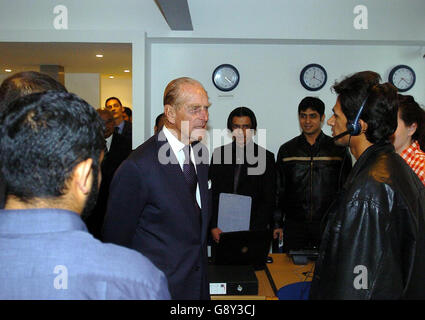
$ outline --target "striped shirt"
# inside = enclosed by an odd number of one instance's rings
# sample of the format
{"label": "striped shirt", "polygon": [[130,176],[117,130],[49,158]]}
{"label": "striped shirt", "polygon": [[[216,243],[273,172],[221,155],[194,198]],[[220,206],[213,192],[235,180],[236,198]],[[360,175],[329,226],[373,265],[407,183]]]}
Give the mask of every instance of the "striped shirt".
{"label": "striped shirt", "polygon": [[421,150],[419,145],[417,141],[412,141],[414,142],[401,153],[401,156],[406,162],[413,170],[418,176],[424,185],[425,185],[425,153]]}

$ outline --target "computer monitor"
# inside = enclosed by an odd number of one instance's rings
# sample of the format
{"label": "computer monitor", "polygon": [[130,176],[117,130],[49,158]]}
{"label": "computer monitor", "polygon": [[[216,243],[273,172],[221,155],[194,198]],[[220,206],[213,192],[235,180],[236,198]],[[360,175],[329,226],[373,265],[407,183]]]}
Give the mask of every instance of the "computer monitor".
{"label": "computer monitor", "polygon": [[214,243],[212,247],[212,262],[216,265],[252,265],[255,270],[263,269],[270,249],[272,234],[270,231],[265,230],[263,231],[249,231],[227,232],[221,233],[219,243]]}

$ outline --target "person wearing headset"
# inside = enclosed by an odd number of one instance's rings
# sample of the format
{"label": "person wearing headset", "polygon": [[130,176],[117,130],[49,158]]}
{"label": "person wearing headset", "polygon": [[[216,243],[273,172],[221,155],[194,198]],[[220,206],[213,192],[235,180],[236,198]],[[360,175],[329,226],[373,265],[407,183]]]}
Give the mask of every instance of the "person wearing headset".
{"label": "person wearing headset", "polygon": [[327,214],[327,222],[323,235],[310,291],[310,299],[425,299],[425,198],[425,188],[419,179],[406,163],[395,151],[390,139],[397,127],[397,89],[389,83],[379,84],[381,77],[376,73],[369,70],[355,74],[334,85],[333,89],[338,94],[332,117],[328,120],[336,145],[349,146],[352,154],[357,160],[341,192],[331,206]]}
{"label": "person wearing headset", "polygon": [[321,238],[320,227],[321,221],[326,211],[347,177],[352,167],[352,159],[346,147],[339,147],[334,144],[332,138],[322,132],[322,127],[325,117],[325,104],[318,97],[304,97],[298,105],[298,118],[302,133],[284,144],[279,149],[276,165],[278,172],[278,211],[283,217],[276,220],[283,224],[283,234],[279,234],[283,241],[283,251],[288,252],[294,250],[315,249],[319,247]]}

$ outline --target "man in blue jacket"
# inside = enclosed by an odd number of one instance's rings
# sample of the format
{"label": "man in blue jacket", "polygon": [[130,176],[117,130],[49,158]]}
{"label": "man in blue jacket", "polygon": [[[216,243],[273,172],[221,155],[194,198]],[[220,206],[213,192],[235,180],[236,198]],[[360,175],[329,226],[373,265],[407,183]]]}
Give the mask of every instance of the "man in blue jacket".
{"label": "man in blue jacket", "polygon": [[99,169],[103,157],[104,143],[102,123],[94,108],[73,94],[57,92],[35,93],[18,99],[5,107],[0,117],[0,168],[7,186],[7,195],[5,209],[0,211],[0,299],[170,299],[166,278],[149,260],[136,251],[110,244],[104,244],[92,237],[80,217],[93,209],[101,179]]}

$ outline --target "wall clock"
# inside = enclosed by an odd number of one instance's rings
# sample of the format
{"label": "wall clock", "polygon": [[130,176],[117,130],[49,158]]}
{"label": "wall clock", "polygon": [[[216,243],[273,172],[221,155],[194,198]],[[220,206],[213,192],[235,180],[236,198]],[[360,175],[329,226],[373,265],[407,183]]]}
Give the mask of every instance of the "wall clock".
{"label": "wall clock", "polygon": [[318,64],[309,64],[303,68],[300,74],[300,81],[303,87],[308,90],[312,91],[316,91],[321,89],[326,84],[327,78],[327,74],[325,68]]}
{"label": "wall clock", "polygon": [[393,84],[398,90],[400,92],[404,92],[409,90],[413,87],[415,83],[416,77],[415,73],[413,69],[406,65],[397,65],[390,71],[389,76],[389,82]]}
{"label": "wall clock", "polygon": [[212,77],[212,81],[216,88],[222,91],[230,91],[236,88],[239,82],[240,77],[237,69],[233,65],[227,64],[222,64],[217,67],[213,72]]}

